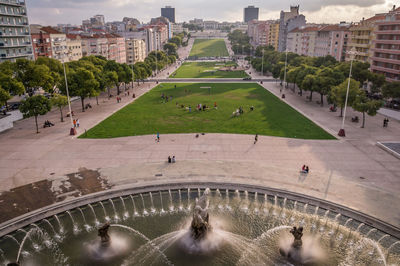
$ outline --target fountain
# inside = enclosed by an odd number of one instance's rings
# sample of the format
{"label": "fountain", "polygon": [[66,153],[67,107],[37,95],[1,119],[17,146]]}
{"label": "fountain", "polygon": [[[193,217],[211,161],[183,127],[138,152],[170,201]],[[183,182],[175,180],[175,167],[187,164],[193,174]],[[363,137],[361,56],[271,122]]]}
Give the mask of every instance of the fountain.
{"label": "fountain", "polygon": [[[300,196],[291,199],[290,194],[277,193],[272,190],[257,189],[218,185],[211,189],[191,186],[187,187],[182,186],[142,189],[116,194],[111,199],[106,196],[86,203],[64,212],[52,213],[42,219],[37,219],[33,224],[5,234],[0,237],[0,265],[7,265],[160,265],[213,265],[218,264],[241,265],[373,265],[400,265],[400,239],[379,227],[373,227],[358,216],[351,216],[348,212],[340,212],[337,207],[329,209],[325,203],[301,200]],[[97,228],[97,230],[80,230],[83,228]]]}

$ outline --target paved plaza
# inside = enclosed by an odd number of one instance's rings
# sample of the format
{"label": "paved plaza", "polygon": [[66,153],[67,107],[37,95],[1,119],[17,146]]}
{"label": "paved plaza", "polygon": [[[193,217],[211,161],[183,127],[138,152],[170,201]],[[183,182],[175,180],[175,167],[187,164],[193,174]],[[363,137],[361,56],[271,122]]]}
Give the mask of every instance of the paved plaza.
{"label": "paved plaza", "polygon": [[[400,227],[400,214],[398,206],[400,199],[400,160],[376,145],[378,141],[389,142],[400,141],[400,121],[391,120],[388,128],[382,128],[383,115],[366,118],[366,128],[362,129],[359,123],[351,123],[351,116],[357,114],[350,110],[347,117],[345,127],[347,137],[334,140],[307,140],[260,136],[258,142],[254,144],[254,136],[248,135],[220,134],[205,134],[196,139],[195,134],[177,134],[165,135],[160,131],[160,143],[155,142],[155,135],[137,136],[112,139],[80,139],[68,135],[70,127],[69,119],[60,124],[58,110],[54,109],[51,113],[39,118],[41,124],[47,119],[56,123],[54,127],[42,129],[40,134],[35,134],[34,118],[18,121],[12,129],[0,134],[0,178],[2,192],[42,180],[49,179],[51,189],[56,190],[61,180],[66,180],[68,174],[81,172],[85,169],[96,170],[108,184],[104,188],[158,183],[194,181],[214,181],[253,184],[293,191],[317,197],[341,204],[361,211]],[[85,129],[89,129],[125,105],[135,100],[131,96],[133,92],[139,97],[157,84],[152,81],[130,89],[130,96],[122,96],[122,102],[118,103],[114,98],[108,99],[105,94],[100,97],[98,107],[94,98],[89,100],[93,108],[81,113],[80,101],[73,102],[73,109],[80,121],[79,134],[84,134]],[[336,137],[341,124],[341,119],[338,113],[329,112],[328,106],[321,107],[314,102],[307,102],[305,98],[284,89],[286,96],[285,101]],[[278,83],[264,82],[263,87],[280,97],[280,87]],[[306,176],[300,175],[299,170],[303,164],[309,165],[311,172]],[[159,78],[166,78],[177,66],[173,66],[160,73]],[[165,162],[169,155],[175,155],[178,161],[174,165]],[[190,45],[181,51],[181,59],[190,49]],[[35,185],[26,190],[35,190]]]}

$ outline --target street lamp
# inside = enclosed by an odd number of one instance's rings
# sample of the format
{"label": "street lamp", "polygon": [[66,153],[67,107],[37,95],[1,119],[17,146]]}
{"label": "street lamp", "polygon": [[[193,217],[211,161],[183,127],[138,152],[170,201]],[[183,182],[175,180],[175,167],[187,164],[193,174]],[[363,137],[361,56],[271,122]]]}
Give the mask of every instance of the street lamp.
{"label": "street lamp", "polygon": [[132,71],[132,90],[134,87],[134,74],[133,63],[133,61],[131,65]]}
{"label": "street lamp", "polygon": [[286,83],[285,85],[286,81],[286,77],[287,63],[287,54],[288,56],[287,46],[285,52],[286,53],[285,60],[284,75],[284,85],[286,89]]}
{"label": "street lamp", "polygon": [[263,66],[264,52],[264,48],[262,48],[262,69],[261,73],[262,71],[261,75],[263,76]]}
{"label": "street lamp", "polygon": [[70,100],[68,86],[66,71],[65,66],[65,60],[63,60],[62,65],[63,63],[63,68],[64,72],[65,82],[67,97],[69,109],[70,118],[71,124],[70,135],[75,135],[77,134],[76,129],[74,126],[72,117],[72,113]]}
{"label": "street lamp", "polygon": [[354,46],[348,53],[350,56],[350,63],[351,61],[350,68],[348,82],[346,94],[345,104],[344,107],[344,111],[341,128],[339,131],[338,135],[342,137],[345,137],[344,123],[345,121],[347,106],[348,98],[350,83],[351,76],[352,70],[352,64],[356,54],[356,50]]}

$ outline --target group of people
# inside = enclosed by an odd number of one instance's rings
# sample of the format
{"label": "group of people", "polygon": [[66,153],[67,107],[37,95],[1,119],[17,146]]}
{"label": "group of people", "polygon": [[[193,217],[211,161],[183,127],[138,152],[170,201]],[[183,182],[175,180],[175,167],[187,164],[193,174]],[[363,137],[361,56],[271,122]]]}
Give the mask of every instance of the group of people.
{"label": "group of people", "polygon": [[73,119],[73,122],[74,128],[79,128],[80,125],[79,120],[80,119]]}
{"label": "group of people", "polygon": [[122,98],[118,96],[115,98],[117,99],[117,103],[120,103],[122,100]]}
{"label": "group of people", "polygon": [[208,107],[207,108],[206,104],[201,104],[201,103],[197,105],[196,109],[199,111],[205,111]]}
{"label": "group of people", "polygon": [[44,128],[53,126],[55,125],[48,120],[47,119],[44,123],[43,129]]}
{"label": "group of people", "polygon": [[387,118],[386,117],[383,121],[383,127],[387,127],[388,125],[389,119]]}
{"label": "group of people", "polygon": [[168,102],[168,101],[173,99],[173,96],[171,95],[172,96],[164,95],[164,93],[162,93],[161,98],[162,100],[163,98],[164,102]]}
{"label": "group of people", "polygon": [[303,165],[302,168],[301,173],[303,173],[308,174],[309,172],[309,166]]}
{"label": "group of people", "polygon": [[168,163],[175,163],[175,157],[174,154],[171,158],[171,156],[168,156]]}

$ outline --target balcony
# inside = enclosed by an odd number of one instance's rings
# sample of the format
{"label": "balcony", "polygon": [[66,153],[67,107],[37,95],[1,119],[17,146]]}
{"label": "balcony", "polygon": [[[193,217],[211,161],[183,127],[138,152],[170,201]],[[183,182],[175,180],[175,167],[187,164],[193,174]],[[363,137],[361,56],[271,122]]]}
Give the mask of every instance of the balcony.
{"label": "balcony", "polygon": [[29,24],[26,23],[22,23],[18,24],[8,23],[0,22],[0,26],[11,27],[23,27]]}
{"label": "balcony", "polygon": [[12,48],[19,47],[23,47],[28,46],[31,44],[29,43],[30,44],[25,43],[19,44],[12,44],[0,43],[0,47]]}
{"label": "balcony", "polygon": [[386,44],[399,44],[400,46],[400,40],[391,40],[381,39],[377,39],[372,41],[375,43]]}
{"label": "balcony", "polygon": [[381,62],[382,62],[394,64],[400,65],[400,60],[387,58],[379,57],[374,57],[376,56],[370,58],[374,61]]}
{"label": "balcony", "polygon": [[0,12],[0,15],[3,16],[18,17],[26,16],[26,12],[15,13],[13,12]]}
{"label": "balcony", "polygon": [[376,35],[381,34],[393,34],[400,35],[400,30],[377,30],[379,31],[375,31],[375,33]]}
{"label": "balcony", "polygon": [[352,39],[356,39],[369,40],[371,36],[369,35],[352,35],[351,37]]}
{"label": "balcony", "polygon": [[0,4],[2,4],[10,6],[17,6],[15,7],[25,6],[25,1],[14,1],[0,0]]}
{"label": "balcony", "polygon": [[1,58],[4,59],[9,59],[13,58],[26,57],[30,56],[33,54],[27,53],[23,54],[23,53],[19,54],[1,54]]}
{"label": "balcony", "polygon": [[375,48],[370,49],[375,52],[383,53],[394,54],[400,54],[400,50],[396,49],[387,49]]}
{"label": "balcony", "polygon": [[380,67],[379,66],[371,65],[371,70],[375,70],[383,72],[393,73],[394,74],[398,74],[396,75],[400,74],[400,70],[390,68]]}
{"label": "balcony", "polygon": [[352,46],[362,48],[368,48],[372,45],[371,44],[357,43],[351,42],[353,43],[350,43],[346,46]]}

